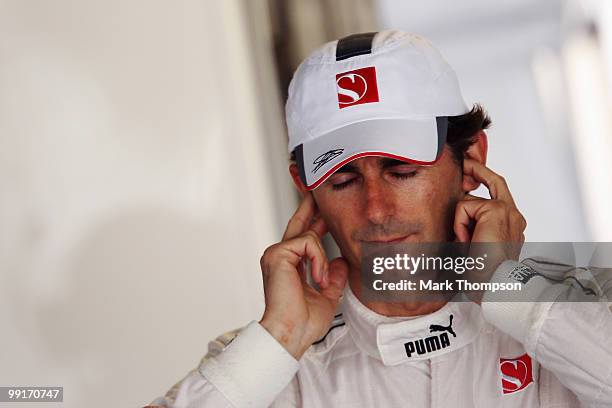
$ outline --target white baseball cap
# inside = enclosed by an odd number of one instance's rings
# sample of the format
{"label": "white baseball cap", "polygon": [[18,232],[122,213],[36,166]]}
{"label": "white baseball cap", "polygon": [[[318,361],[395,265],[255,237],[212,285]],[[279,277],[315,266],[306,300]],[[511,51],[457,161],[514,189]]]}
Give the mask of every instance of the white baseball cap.
{"label": "white baseball cap", "polygon": [[355,34],[326,44],[315,51],[301,63],[291,80],[286,108],[286,115],[289,137],[289,153],[294,151],[301,179],[308,189],[314,189],[347,162],[364,156],[385,156],[422,165],[434,164],[442,152],[448,126],[448,116],[462,115],[470,111],[463,99],[455,72],[432,45],[421,36],[394,30],[375,33]]}

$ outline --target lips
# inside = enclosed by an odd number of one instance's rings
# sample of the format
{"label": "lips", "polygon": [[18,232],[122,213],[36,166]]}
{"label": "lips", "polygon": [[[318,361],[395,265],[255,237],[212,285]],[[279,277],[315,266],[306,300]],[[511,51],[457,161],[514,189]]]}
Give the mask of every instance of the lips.
{"label": "lips", "polygon": [[402,241],[408,237],[410,235],[405,235],[407,236],[403,236],[395,238],[388,238],[372,240],[364,241],[364,242],[377,244],[388,243],[397,243]]}

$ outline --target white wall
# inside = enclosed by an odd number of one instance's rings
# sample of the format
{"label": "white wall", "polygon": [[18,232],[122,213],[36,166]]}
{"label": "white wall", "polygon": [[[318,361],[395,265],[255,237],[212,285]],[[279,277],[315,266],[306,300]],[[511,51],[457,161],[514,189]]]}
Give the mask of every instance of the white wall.
{"label": "white wall", "polygon": [[[378,0],[377,5],[382,28],[396,28],[418,33],[431,40],[456,70],[467,103],[481,102],[493,118],[493,125],[489,132],[489,152],[488,165],[506,178],[516,202],[528,221],[528,227],[525,234],[527,241],[583,241],[612,239],[611,233],[594,235],[584,208],[583,195],[584,184],[580,180],[572,133],[571,106],[568,102],[567,78],[562,59],[563,47],[570,30],[566,6],[572,2],[559,0],[506,0],[493,3],[486,0],[463,1],[460,6],[446,0],[433,0],[426,2],[397,2],[393,0]],[[588,177],[597,178],[599,184],[604,190],[609,176],[592,171]],[[579,19],[577,12],[572,18]]]}
{"label": "white wall", "polygon": [[64,385],[64,407],[140,406],[162,394],[196,364],[205,351],[209,338],[258,318],[263,308],[258,258],[266,246],[278,239],[289,204],[275,203],[266,139],[256,106],[267,101],[255,92],[255,74],[239,0],[209,1],[39,1],[7,0],[0,2],[0,264],[0,385]]}

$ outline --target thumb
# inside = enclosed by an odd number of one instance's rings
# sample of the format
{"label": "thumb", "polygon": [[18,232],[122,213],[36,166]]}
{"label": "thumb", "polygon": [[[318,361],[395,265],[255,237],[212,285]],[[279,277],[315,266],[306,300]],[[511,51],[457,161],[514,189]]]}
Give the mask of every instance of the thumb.
{"label": "thumb", "polygon": [[329,281],[328,284],[320,293],[330,300],[337,301],[340,297],[348,279],[348,271],[349,269],[348,264],[344,258],[338,257],[333,260],[329,263],[328,276]]}
{"label": "thumb", "polygon": [[467,192],[463,198],[463,200],[468,201],[478,200],[482,200],[484,198],[476,196],[468,193]]}

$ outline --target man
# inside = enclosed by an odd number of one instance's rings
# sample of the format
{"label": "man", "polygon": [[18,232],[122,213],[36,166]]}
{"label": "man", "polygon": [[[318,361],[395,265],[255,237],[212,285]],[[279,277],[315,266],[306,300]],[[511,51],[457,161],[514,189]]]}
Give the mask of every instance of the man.
{"label": "man", "polygon": [[[175,407],[547,407],[612,406],[612,317],[607,303],[517,302],[493,302],[495,296],[488,292],[474,302],[420,301],[409,299],[402,303],[365,300],[359,284],[363,246],[451,241],[469,242],[521,243],[526,225],[503,178],[486,167],[488,117],[478,105],[469,111],[463,100],[454,71],[424,38],[397,31],[353,35],[324,45],[300,65],[290,86],[286,110],[291,157],[290,174],[303,199],[287,226],[282,241],[268,248],[261,258],[266,307],[262,319],[216,339],[199,366],[152,405]],[[492,281],[519,281],[523,288],[517,300],[535,300],[546,294],[555,300],[577,289],[565,283],[549,280],[536,268],[569,271],[561,264],[547,263],[518,264],[518,253],[499,253]],[[330,232],[343,256],[328,261],[320,238]],[[490,200],[468,194],[482,183],[490,190]],[[304,261],[310,262],[310,276],[318,288],[311,287]]]}

